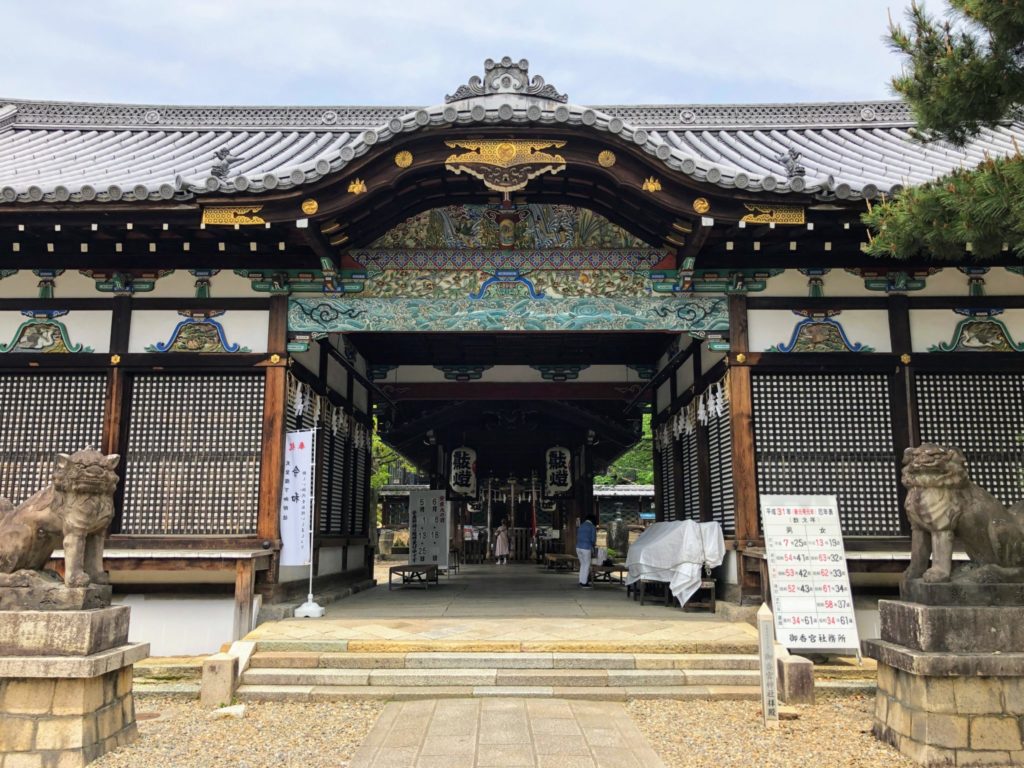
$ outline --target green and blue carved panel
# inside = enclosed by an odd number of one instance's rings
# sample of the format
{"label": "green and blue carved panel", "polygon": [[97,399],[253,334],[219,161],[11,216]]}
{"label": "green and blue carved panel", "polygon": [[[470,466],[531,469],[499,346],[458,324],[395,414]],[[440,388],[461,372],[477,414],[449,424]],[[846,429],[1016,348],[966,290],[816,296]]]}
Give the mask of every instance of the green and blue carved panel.
{"label": "green and blue carved panel", "polygon": [[796,353],[809,352],[874,352],[873,348],[867,345],[851,341],[841,323],[832,317],[815,315],[805,318],[795,325],[789,343],[780,343],[768,348],[767,352]]}
{"label": "green and blue carved panel", "polygon": [[20,313],[27,318],[15,331],[10,342],[4,344],[0,342],[0,353],[60,354],[75,353],[90,353],[94,351],[91,347],[72,343],[67,326],[56,318],[68,315],[68,310],[25,310]]}
{"label": "green and blue carved panel", "polygon": [[575,297],[556,300],[550,299],[487,298],[478,300],[418,298],[374,299],[335,297],[293,298],[289,301],[289,330],[294,333],[350,332],[359,331],[437,331],[570,330],[662,330],[683,332],[693,330],[728,330],[728,315],[726,299],[719,297],[692,296],[684,299],[641,297]]}
{"label": "green and blue carved panel", "polygon": [[228,340],[223,325],[214,318],[224,314],[223,311],[201,310],[203,311],[183,311],[178,313],[185,318],[177,324],[167,340],[146,346],[144,351],[161,353],[172,352],[199,353],[247,353],[249,349]]}
{"label": "green and blue carved panel", "polygon": [[956,310],[959,314],[968,315],[958,323],[949,342],[942,342],[928,347],[928,352],[1024,352],[1024,344],[1017,343],[1003,321],[994,317],[1002,312],[1001,308],[988,310]]}

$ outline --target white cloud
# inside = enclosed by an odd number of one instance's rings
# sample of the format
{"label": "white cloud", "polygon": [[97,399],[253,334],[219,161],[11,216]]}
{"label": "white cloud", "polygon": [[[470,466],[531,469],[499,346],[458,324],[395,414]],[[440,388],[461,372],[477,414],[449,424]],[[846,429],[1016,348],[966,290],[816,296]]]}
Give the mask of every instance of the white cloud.
{"label": "white cloud", "polygon": [[112,0],[67,3],[44,0],[35,3],[7,2],[0,13],[5,31],[3,53],[9,65],[0,67],[0,94],[10,97],[169,103],[330,104],[436,104],[472,74],[481,74],[483,58],[506,55],[530,58],[532,70],[580,103],[631,103],[733,101],[840,100],[888,97],[888,79],[900,66],[882,41],[889,6],[898,17],[909,0],[776,0],[770,3],[724,0],[711,4],[689,0],[650,0],[635,3],[569,0],[526,1],[498,6],[459,0],[382,0],[369,4],[323,0],[175,0],[171,2]]}

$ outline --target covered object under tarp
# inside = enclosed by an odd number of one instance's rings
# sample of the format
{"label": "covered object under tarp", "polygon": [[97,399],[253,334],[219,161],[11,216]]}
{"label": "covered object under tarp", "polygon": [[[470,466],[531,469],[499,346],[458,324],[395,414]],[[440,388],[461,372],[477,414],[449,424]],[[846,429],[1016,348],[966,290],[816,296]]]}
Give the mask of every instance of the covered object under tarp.
{"label": "covered object under tarp", "polygon": [[627,584],[632,584],[641,579],[667,582],[674,596],[683,604],[697,591],[701,580],[701,569],[705,566],[712,568],[721,565],[725,554],[724,539],[720,524],[716,522],[698,523],[692,520],[655,523],[645,530],[635,542],[630,545],[626,561],[628,571]]}

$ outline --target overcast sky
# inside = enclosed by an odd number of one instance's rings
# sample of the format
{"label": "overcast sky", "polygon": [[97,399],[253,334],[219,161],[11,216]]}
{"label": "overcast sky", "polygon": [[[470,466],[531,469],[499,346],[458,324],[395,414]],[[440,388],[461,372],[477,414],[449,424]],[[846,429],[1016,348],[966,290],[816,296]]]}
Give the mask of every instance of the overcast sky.
{"label": "overcast sky", "polygon": [[[529,58],[532,74],[539,74],[578,104],[794,101],[890,98],[889,79],[901,64],[883,43],[888,11],[901,20],[910,0],[554,0],[495,3],[447,0],[109,0],[0,0],[0,98],[215,104],[351,104],[426,105],[438,103],[473,74],[481,74],[484,58]],[[939,11],[945,6],[934,0],[929,5]]]}

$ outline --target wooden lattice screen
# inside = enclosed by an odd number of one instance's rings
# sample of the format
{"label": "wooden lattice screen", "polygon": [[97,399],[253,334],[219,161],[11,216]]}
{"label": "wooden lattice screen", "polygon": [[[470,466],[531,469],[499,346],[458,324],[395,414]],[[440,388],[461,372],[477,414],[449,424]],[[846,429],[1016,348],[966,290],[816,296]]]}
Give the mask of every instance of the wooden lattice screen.
{"label": "wooden lattice screen", "polygon": [[688,433],[684,431],[679,440],[681,461],[683,497],[679,512],[678,519],[700,519],[700,474],[698,456],[697,432],[695,430]]}
{"label": "wooden lattice screen", "polygon": [[251,535],[256,533],[262,434],[264,378],[258,375],[223,375],[139,375],[132,378],[123,511],[121,532],[127,534],[172,535]]}
{"label": "wooden lattice screen", "polygon": [[890,404],[890,383],[887,375],[870,373],[844,374],[753,374],[755,452],[758,489],[760,494],[835,494],[845,536],[884,536],[901,534],[897,493],[897,469]]}
{"label": "wooden lattice screen", "polygon": [[735,515],[733,493],[730,417],[728,405],[726,402],[722,416],[711,415],[708,425],[708,440],[709,450],[711,519],[720,523],[724,534],[729,535],[735,533]]}
{"label": "wooden lattice screen", "polygon": [[13,374],[0,376],[0,496],[18,504],[51,482],[55,456],[59,453],[71,453],[86,448],[100,448],[102,434],[106,376],[102,374]]}
{"label": "wooden lattice screen", "polygon": [[959,448],[966,455],[970,477],[1006,505],[1024,499],[1024,374],[918,373],[915,378],[921,441]]}
{"label": "wooden lattice screen", "polygon": [[354,503],[350,520],[349,533],[353,536],[362,536],[366,534],[367,501],[366,497],[367,483],[368,458],[366,449],[361,446],[355,449],[355,470],[353,479],[354,487]]}
{"label": "wooden lattice screen", "polygon": [[658,452],[660,475],[659,479],[662,492],[661,497],[663,508],[664,520],[668,521],[675,520],[677,513],[676,506],[675,479],[673,455],[673,444],[661,445]]}

